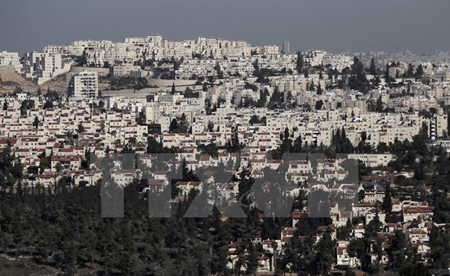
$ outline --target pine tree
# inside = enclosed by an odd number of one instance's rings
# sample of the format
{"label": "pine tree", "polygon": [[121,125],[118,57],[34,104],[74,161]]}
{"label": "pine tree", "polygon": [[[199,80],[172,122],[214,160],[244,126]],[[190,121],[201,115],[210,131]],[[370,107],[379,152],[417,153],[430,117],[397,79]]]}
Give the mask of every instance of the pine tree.
{"label": "pine tree", "polygon": [[178,122],[175,117],[171,122],[169,126],[169,132],[172,133],[176,132],[178,130],[179,126]]}
{"label": "pine tree", "polygon": [[318,100],[317,102],[316,100],[315,109],[317,110],[321,110],[323,106],[323,102],[322,100]]}
{"label": "pine tree", "polygon": [[388,185],[386,186],[385,195],[382,204],[382,210],[386,213],[390,213],[392,210],[392,205],[391,190],[390,185]]}
{"label": "pine tree", "polygon": [[246,263],[246,273],[249,275],[253,275],[256,271],[258,267],[258,257],[259,253],[258,252],[253,244],[250,244],[248,249],[248,253]]}
{"label": "pine tree", "polygon": [[298,52],[297,55],[297,66],[296,68],[298,73],[300,74],[302,72],[304,65],[304,58],[302,53],[300,52]]}
{"label": "pine tree", "polygon": [[414,64],[413,66],[411,62],[408,66],[408,67],[407,71],[405,75],[406,75],[406,77],[410,78],[414,76],[414,70],[415,72]]}
{"label": "pine tree", "polygon": [[36,128],[38,128],[39,124],[39,120],[37,116],[36,115],[33,123],[33,126]]}
{"label": "pine tree", "polygon": [[422,78],[422,77],[424,73],[423,68],[424,67],[420,64],[417,69],[415,74],[415,78]]}
{"label": "pine tree", "polygon": [[300,135],[295,139],[294,144],[292,150],[292,152],[296,153],[300,153],[302,150],[302,142],[301,135]]}
{"label": "pine tree", "polygon": [[317,95],[322,95],[322,91],[323,93],[321,86],[320,81],[317,87]]}
{"label": "pine tree", "polygon": [[309,91],[314,91],[315,89],[314,81],[312,81],[309,87]]}
{"label": "pine tree", "polygon": [[360,91],[364,93],[368,92],[368,91],[370,87],[369,82],[366,77],[364,70],[364,66],[362,62],[356,57],[354,57],[354,62],[352,66],[351,65],[351,69],[352,77],[351,75],[348,81],[348,84],[350,88],[351,89]]}
{"label": "pine tree", "polygon": [[379,112],[383,112],[383,104],[382,97],[381,94],[377,100],[376,105],[376,111]]}
{"label": "pine tree", "polygon": [[369,69],[369,73],[373,75],[376,75],[377,71],[376,73],[376,68],[374,58],[372,57]]}
{"label": "pine tree", "polygon": [[181,133],[187,133],[189,128],[189,122],[188,124],[187,119],[185,113],[183,113],[180,119],[180,122],[178,128],[178,132]]}

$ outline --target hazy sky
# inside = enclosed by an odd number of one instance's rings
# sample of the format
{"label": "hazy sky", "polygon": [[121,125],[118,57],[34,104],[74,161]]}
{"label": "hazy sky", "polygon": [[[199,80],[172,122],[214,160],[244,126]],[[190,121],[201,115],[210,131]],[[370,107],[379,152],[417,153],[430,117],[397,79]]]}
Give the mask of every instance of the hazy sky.
{"label": "hazy sky", "polygon": [[283,41],[291,41],[291,50],[322,49],[336,52],[345,50],[358,51],[380,50],[393,51],[398,47],[418,52],[450,49],[450,0],[0,0],[0,50],[25,52],[34,50],[41,51],[46,44],[63,45],[79,39],[106,39],[116,41],[122,41],[124,37],[143,36],[150,34],[159,34],[170,40],[194,39],[200,36],[210,36],[247,41],[254,45],[274,44],[281,45]]}

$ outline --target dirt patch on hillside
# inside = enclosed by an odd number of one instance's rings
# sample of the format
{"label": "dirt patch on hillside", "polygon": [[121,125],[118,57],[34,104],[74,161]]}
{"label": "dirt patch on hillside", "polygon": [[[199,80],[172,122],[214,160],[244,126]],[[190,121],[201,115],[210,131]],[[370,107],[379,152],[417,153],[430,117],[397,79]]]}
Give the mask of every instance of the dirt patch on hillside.
{"label": "dirt patch on hillside", "polygon": [[55,91],[59,93],[66,93],[66,74],[62,74],[49,81],[46,82],[41,85],[38,85],[32,82],[28,81],[18,74],[14,72],[0,71],[0,94],[13,93],[19,86],[24,92],[37,93],[38,89],[41,89],[41,92],[44,93],[48,90]]}
{"label": "dirt patch on hillside", "polygon": [[2,71],[0,71],[0,94],[10,93],[12,92],[18,87],[22,88],[23,91],[28,92],[35,92],[38,90],[38,86],[35,84],[26,80],[18,74],[14,72]]}

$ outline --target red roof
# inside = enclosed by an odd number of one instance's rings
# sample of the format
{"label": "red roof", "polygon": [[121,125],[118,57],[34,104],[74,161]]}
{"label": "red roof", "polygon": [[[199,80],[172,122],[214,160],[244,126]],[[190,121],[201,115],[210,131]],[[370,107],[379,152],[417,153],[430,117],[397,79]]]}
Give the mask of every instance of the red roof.
{"label": "red roof", "polygon": [[202,183],[201,182],[191,181],[178,181],[176,184],[176,185],[187,186],[187,185],[194,186],[198,186]]}
{"label": "red roof", "polygon": [[152,179],[148,179],[146,184],[150,186],[163,186],[165,181],[163,180]]}
{"label": "red roof", "polygon": [[61,162],[65,162],[78,161],[80,160],[80,156],[77,156],[69,155],[67,156],[52,156],[51,161]]}

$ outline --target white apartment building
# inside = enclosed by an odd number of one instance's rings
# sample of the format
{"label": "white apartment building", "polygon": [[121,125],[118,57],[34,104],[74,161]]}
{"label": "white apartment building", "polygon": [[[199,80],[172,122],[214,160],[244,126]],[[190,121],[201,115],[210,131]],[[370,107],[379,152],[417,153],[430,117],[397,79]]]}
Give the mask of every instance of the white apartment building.
{"label": "white apartment building", "polygon": [[44,54],[41,61],[42,65],[42,69],[40,73],[39,77],[45,78],[49,78],[54,76],[55,72],[56,72],[61,69],[62,69],[62,62],[61,55],[59,54],[54,54],[48,55],[50,54]]}
{"label": "white apartment building", "polygon": [[367,167],[372,167],[385,166],[389,165],[387,164],[395,158],[392,154],[349,154],[347,159],[354,159],[359,160],[364,163]]}
{"label": "white apartment building", "polygon": [[14,69],[14,71],[19,72],[21,71],[22,65],[20,61],[19,54],[16,52],[9,52],[3,51],[1,52],[0,53],[0,67],[10,67]]}
{"label": "white apartment building", "polygon": [[279,46],[273,45],[267,45],[262,47],[262,53],[263,55],[272,54],[278,54],[280,53]]}
{"label": "white apartment building", "polygon": [[98,72],[92,72],[84,71],[79,73],[69,73],[67,77],[69,81],[68,89],[69,93],[76,97],[91,98],[98,98]]}
{"label": "white apartment building", "polygon": [[132,77],[137,78],[141,77],[141,70],[140,66],[126,65],[120,65],[118,66],[114,66],[111,68],[113,76],[116,77]]}
{"label": "white apartment building", "polygon": [[37,84],[41,84],[61,74],[68,72],[70,69],[70,64],[65,64],[63,63],[61,54],[31,52],[29,53],[25,53],[23,57],[23,76],[30,80],[35,80]]}
{"label": "white apartment building", "polygon": [[323,58],[322,62],[324,66],[325,65],[329,65],[336,70],[341,70],[347,67],[350,67],[353,63],[353,59],[351,56],[343,55],[326,54]]}

